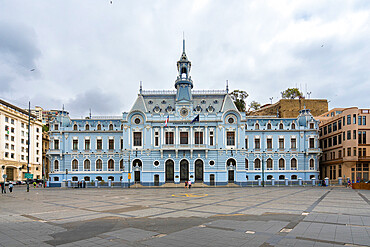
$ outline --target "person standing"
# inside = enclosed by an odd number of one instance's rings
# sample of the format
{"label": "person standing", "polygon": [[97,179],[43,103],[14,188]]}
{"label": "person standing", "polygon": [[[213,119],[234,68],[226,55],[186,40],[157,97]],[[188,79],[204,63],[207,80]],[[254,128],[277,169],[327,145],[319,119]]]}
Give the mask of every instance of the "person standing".
{"label": "person standing", "polygon": [[191,180],[189,180],[188,185],[189,190],[191,187],[191,183],[192,185]]}
{"label": "person standing", "polygon": [[13,188],[13,184],[11,181],[9,184],[9,192],[12,193]]}
{"label": "person standing", "polygon": [[2,182],[0,183],[2,194],[5,193],[6,193],[5,184],[6,183]]}
{"label": "person standing", "polygon": [[185,188],[188,188],[188,181],[185,181]]}

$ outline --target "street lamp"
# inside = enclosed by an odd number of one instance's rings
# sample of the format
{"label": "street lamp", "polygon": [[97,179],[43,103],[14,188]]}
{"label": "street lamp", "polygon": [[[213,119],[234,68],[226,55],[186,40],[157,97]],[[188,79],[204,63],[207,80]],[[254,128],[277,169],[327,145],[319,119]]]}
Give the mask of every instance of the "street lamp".
{"label": "street lamp", "polygon": [[263,163],[264,159],[264,157],[263,159],[265,151],[263,151],[262,155],[261,153],[261,158],[262,172],[262,185],[264,188],[264,161]]}

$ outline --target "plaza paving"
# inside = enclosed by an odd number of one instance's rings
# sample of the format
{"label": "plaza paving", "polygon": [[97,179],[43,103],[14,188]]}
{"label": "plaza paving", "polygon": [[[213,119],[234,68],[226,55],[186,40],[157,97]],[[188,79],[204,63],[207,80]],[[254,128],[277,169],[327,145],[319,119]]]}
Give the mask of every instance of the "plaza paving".
{"label": "plaza paving", "polygon": [[15,187],[15,193],[0,195],[0,246],[188,246],[340,246],[370,246],[370,192],[343,188],[318,187],[218,188],[196,188],[189,190],[183,188],[137,189],[96,189],[32,188],[29,193],[25,193],[25,187]]}

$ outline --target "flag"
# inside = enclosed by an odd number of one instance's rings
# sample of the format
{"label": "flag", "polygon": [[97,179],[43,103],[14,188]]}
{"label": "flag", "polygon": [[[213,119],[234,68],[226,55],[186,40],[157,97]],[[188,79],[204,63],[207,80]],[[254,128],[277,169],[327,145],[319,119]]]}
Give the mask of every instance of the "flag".
{"label": "flag", "polygon": [[169,120],[169,115],[168,115],[165,121],[165,127],[167,127]]}
{"label": "flag", "polygon": [[195,122],[199,122],[199,113],[191,122],[191,124]]}

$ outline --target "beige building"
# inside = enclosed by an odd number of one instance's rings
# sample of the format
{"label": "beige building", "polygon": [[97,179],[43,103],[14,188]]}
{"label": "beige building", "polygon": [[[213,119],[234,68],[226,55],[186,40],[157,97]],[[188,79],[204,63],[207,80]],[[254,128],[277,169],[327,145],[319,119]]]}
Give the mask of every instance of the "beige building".
{"label": "beige building", "polygon": [[299,115],[299,111],[303,109],[311,109],[311,114],[315,117],[327,112],[328,110],[328,103],[326,99],[306,99],[302,98],[300,99],[282,99],[275,103],[262,106],[260,109],[247,113],[247,115],[256,116],[277,116],[277,115],[281,118],[295,118]]}
{"label": "beige building", "polygon": [[353,181],[364,180],[369,180],[370,146],[370,109],[359,109],[355,106],[350,108],[336,108],[316,118],[320,121],[320,144],[323,151],[323,154],[320,160],[320,170],[322,178],[328,177],[331,180],[335,180],[341,177],[346,180],[349,178]]}
{"label": "beige building", "polygon": [[[11,104],[0,99],[0,176],[1,174],[0,181],[4,181],[3,174],[7,175],[6,181],[16,181],[25,180],[25,173],[27,173],[28,145],[27,146],[28,134],[28,111],[25,110]],[[34,178],[42,179],[42,123],[36,119],[36,116],[31,114],[30,135],[30,173],[34,174]]]}

